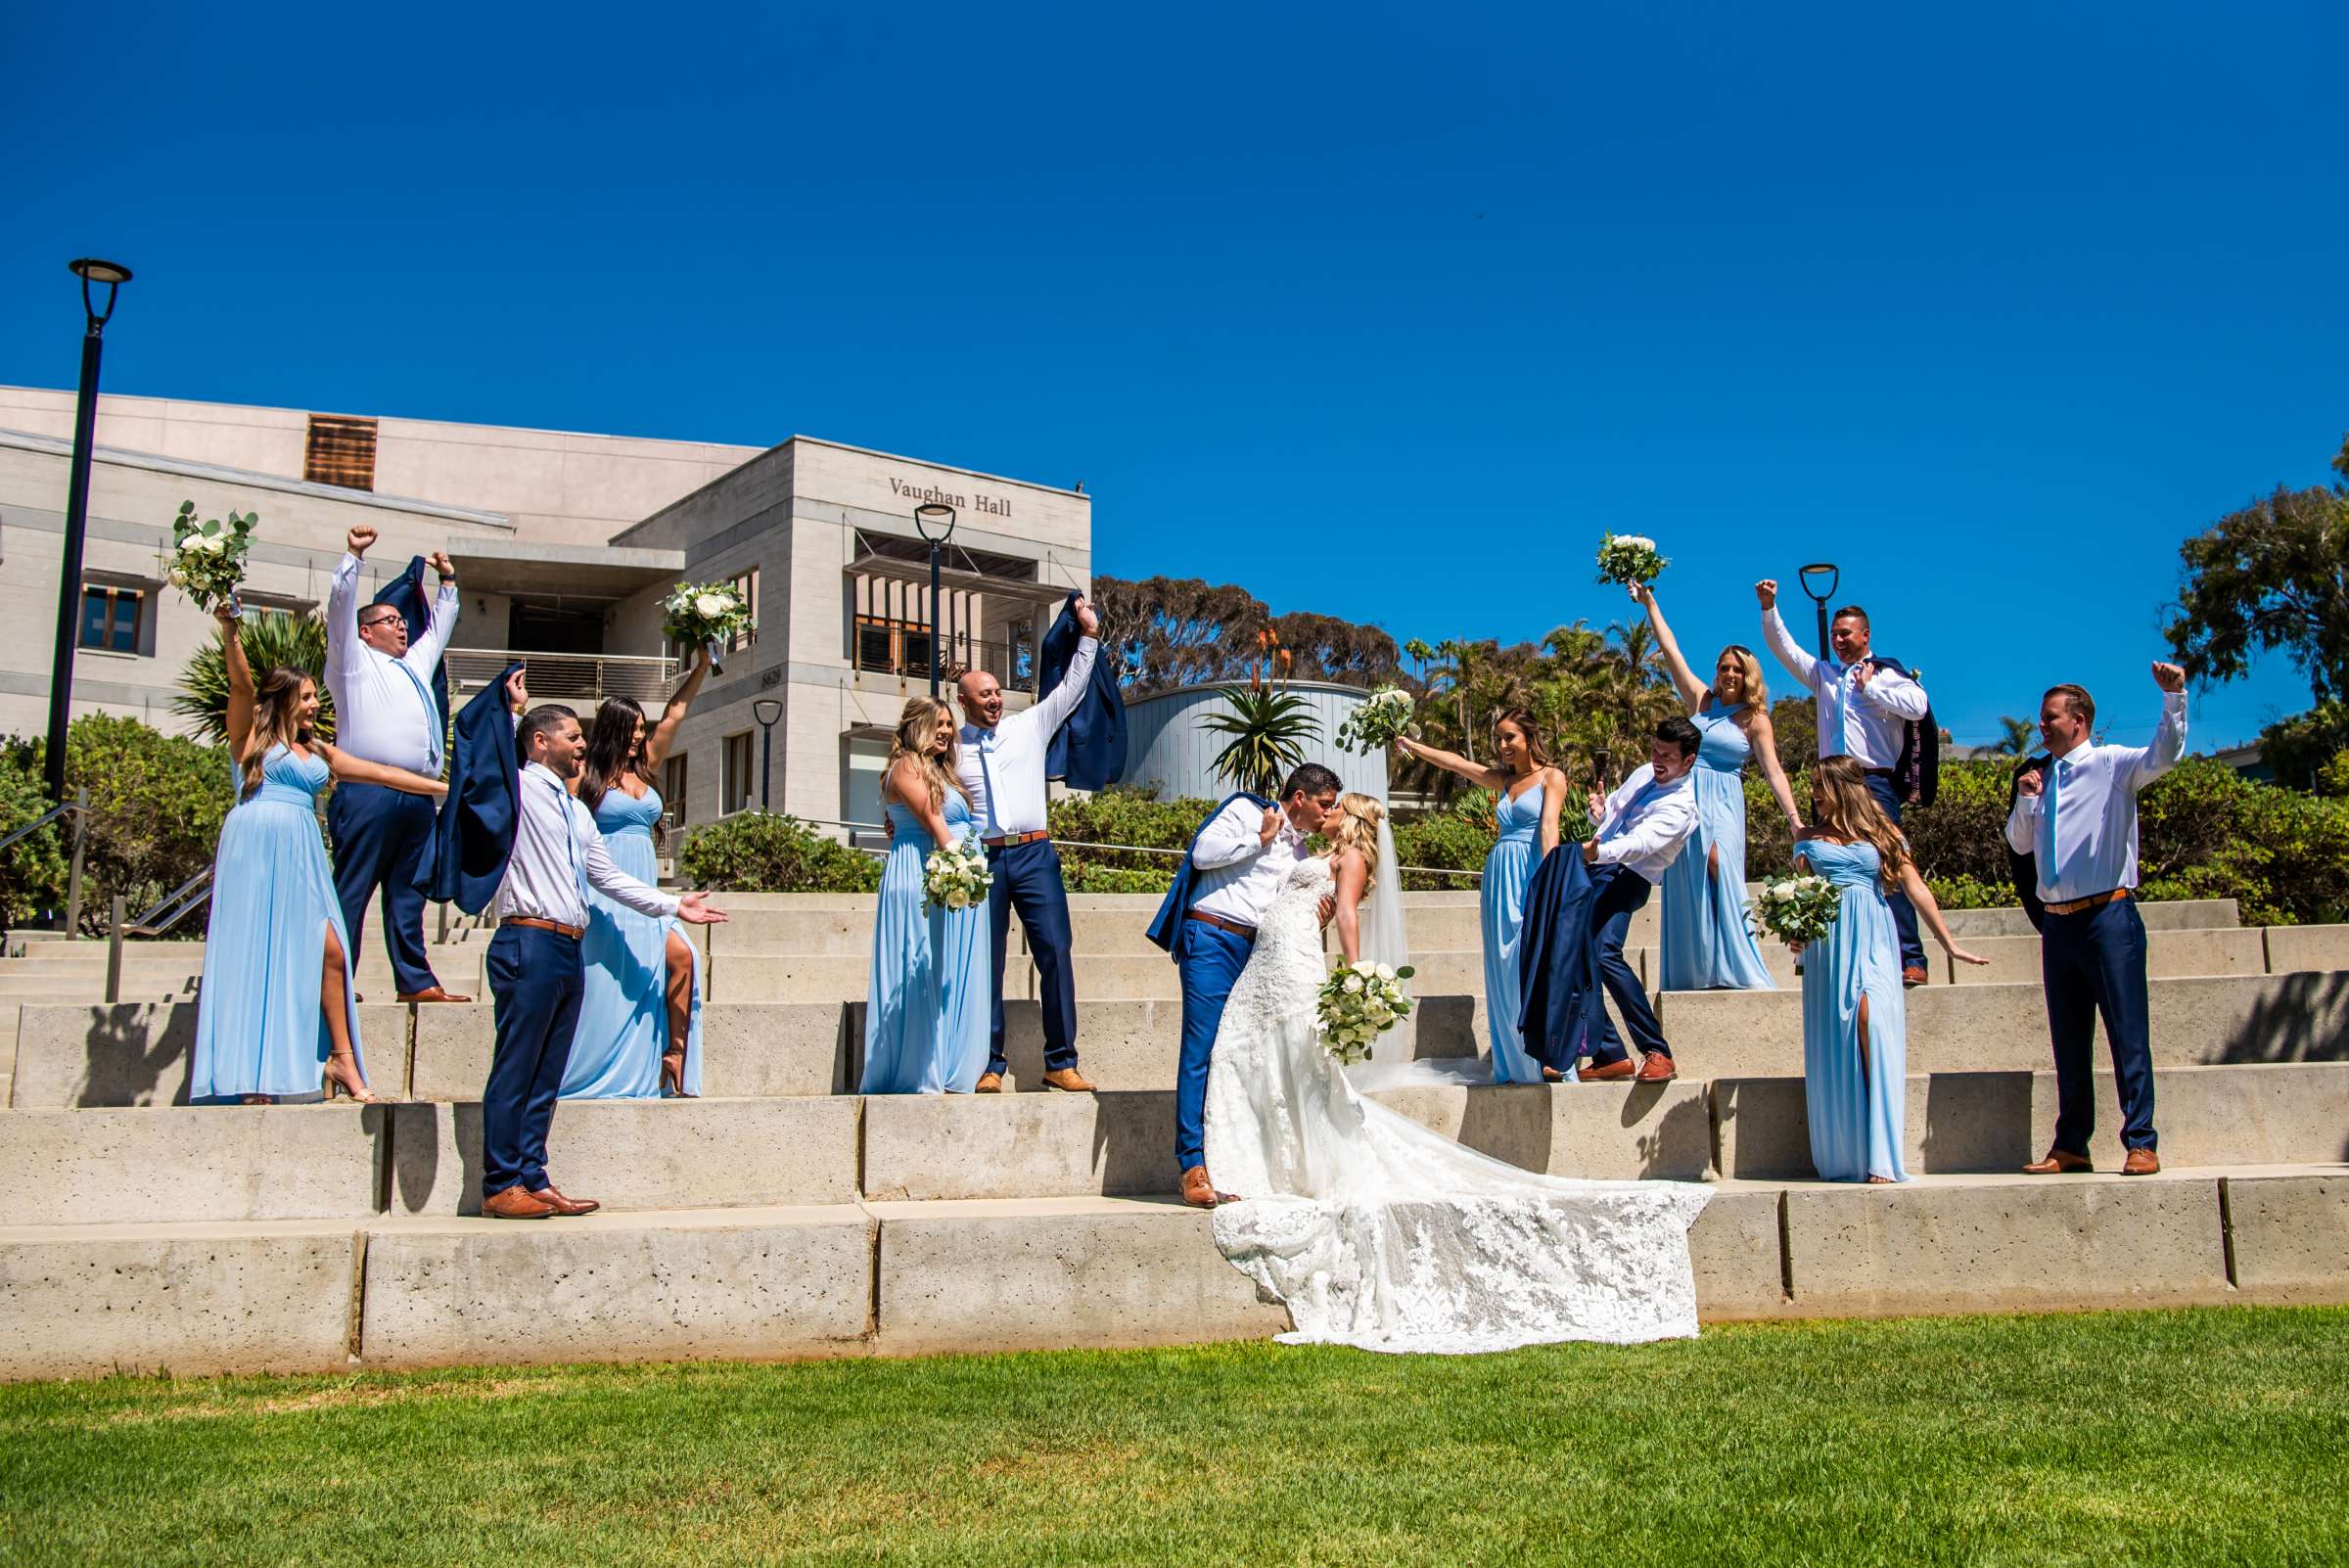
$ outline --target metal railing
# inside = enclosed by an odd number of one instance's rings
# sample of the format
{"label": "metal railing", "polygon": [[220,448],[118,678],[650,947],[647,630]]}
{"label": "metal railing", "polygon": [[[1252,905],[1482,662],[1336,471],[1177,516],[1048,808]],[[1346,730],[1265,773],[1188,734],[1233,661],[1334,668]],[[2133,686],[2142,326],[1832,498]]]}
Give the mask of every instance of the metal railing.
{"label": "metal railing", "polygon": [[[888,833],[884,825],[804,817],[798,819],[810,825],[847,830],[849,847],[879,857],[887,855]],[[1183,850],[1060,839],[1050,840],[1054,848],[1108,851],[1180,857],[1188,852]],[[1481,878],[1481,871],[1405,865],[1398,866],[1398,871],[1442,876]],[[881,848],[861,842],[866,834],[881,839]]]}
{"label": "metal railing", "polygon": [[453,703],[489,685],[510,664],[521,660],[529,665],[528,682],[532,700],[591,705],[613,696],[628,697],[652,709],[667,701],[678,674],[679,661],[664,656],[633,656],[544,653],[516,650],[450,648],[444,655]]}
{"label": "metal railing", "polygon": [[69,937],[78,930],[81,903],[85,851],[90,812],[86,788],[76,789],[73,801],[59,804],[0,840],[0,853],[38,831],[68,816],[71,817],[71,831],[68,893],[63,928]]}

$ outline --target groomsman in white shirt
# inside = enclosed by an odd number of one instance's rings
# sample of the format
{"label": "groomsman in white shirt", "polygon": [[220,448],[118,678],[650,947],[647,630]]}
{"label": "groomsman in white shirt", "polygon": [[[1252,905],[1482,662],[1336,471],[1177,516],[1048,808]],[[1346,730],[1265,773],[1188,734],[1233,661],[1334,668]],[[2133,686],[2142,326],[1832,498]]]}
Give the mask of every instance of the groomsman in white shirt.
{"label": "groomsman in white shirt", "polygon": [[[1855,604],[1834,611],[1829,629],[1830,658],[1819,659],[1802,649],[1790,633],[1776,606],[1778,582],[1767,578],[1756,584],[1765,639],[1775,657],[1816,697],[1819,757],[1849,755],[1865,768],[1869,790],[1896,827],[1902,823],[1904,804],[1895,787],[1895,771],[1906,741],[1908,724],[1925,719],[1930,706],[1923,686],[1890,662],[1873,656],[1871,626],[1865,611]],[[1928,975],[1913,905],[1904,893],[1887,896],[1898,932],[1905,986],[1924,985]]]}
{"label": "groomsman in white shirt", "polygon": [[[334,701],[337,745],[360,758],[438,778],[444,763],[446,720],[432,690],[433,675],[458,617],[460,596],[453,564],[443,551],[429,558],[440,583],[425,633],[411,645],[405,618],[396,607],[381,603],[357,604],[360,567],[378,531],[363,526],[351,528],[328,594],[325,684]],[[467,1002],[470,996],[445,992],[431,970],[423,934],[425,896],[418,884],[430,865],[436,814],[432,799],[369,784],[343,783],[331,795],[327,821],[333,842],[337,891],[348,936],[350,961],[356,967],[367,904],[381,887],[382,933],[393,969],[398,1001]]]}
{"label": "groomsman in white shirt", "polygon": [[1589,804],[1596,831],[1582,847],[1584,860],[1592,867],[1590,929],[1597,950],[1598,976],[1642,1055],[1635,1066],[1597,991],[1590,996],[1586,1046],[1594,1064],[1578,1075],[1584,1082],[1633,1079],[1644,1083],[1664,1083],[1677,1076],[1677,1066],[1639,978],[1622,952],[1633,915],[1641,907],[1697,826],[1698,816],[1690,775],[1701,742],[1699,731],[1686,717],[1673,716],[1658,724],[1650,743],[1650,760],[1605,799],[1592,793]]}
{"label": "groomsman in white shirt", "polygon": [[1083,699],[1098,650],[1098,617],[1088,601],[1079,596],[1072,605],[1082,634],[1066,675],[1054,689],[1027,710],[1007,715],[1001,686],[993,674],[972,670],[957,681],[957,696],[966,722],[960,732],[956,767],[981,832],[993,880],[990,890],[992,982],[991,1055],[974,1092],[1000,1092],[1007,1068],[1003,993],[1010,916],[1016,905],[1039,981],[1044,1048],[1043,1083],[1051,1089],[1088,1093],[1097,1087],[1079,1069],[1070,921],[1061,865],[1047,829],[1046,755],[1053,735]]}
{"label": "groomsman in white shirt", "polygon": [[[547,1139],[581,1000],[583,976],[579,945],[588,918],[588,887],[641,914],[711,925],[727,919],[699,893],[674,898],[628,876],[614,865],[591,812],[575,801],[566,785],[580,772],[586,744],[576,716],[569,708],[547,704],[527,714],[516,732],[519,804],[514,841],[495,902],[498,925],[484,959],[494,1004],[495,1046],[483,1101],[484,1216],[512,1220],[580,1216],[598,1209],[596,1200],[570,1198],[554,1185],[546,1170]],[[509,691],[517,709],[528,703],[519,674]]]}
{"label": "groomsman in white shirt", "polygon": [[2005,834],[2015,853],[2036,854],[2039,896],[2046,905],[2042,933],[2043,977],[2058,1088],[2058,1112],[2051,1147],[2043,1159],[2023,1168],[2032,1175],[2091,1171],[2089,1144],[2095,1121],[2092,1046],[2096,1016],[2103,1018],[2123,1118],[2124,1176],[2158,1173],[2149,1034],[2145,930],[2133,894],[2139,880],[2136,795],[2179,761],[2187,739],[2185,672],[2179,666],[2156,662],[2151,668],[2164,707],[2150,747],[2100,746],[2090,739],[2096,709],[2088,691],[2075,684],[2055,685],[2044,695],[2039,725],[2051,761],[2045,771],[2023,774]]}

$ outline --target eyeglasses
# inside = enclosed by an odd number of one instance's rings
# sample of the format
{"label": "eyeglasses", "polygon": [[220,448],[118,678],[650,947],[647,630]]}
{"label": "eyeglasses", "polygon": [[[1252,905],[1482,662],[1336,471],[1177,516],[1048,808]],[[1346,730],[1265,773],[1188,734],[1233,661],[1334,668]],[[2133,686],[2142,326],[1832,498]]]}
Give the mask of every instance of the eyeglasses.
{"label": "eyeglasses", "polygon": [[359,626],[363,629],[369,627],[388,624],[404,619],[398,611],[392,611],[375,619],[358,622]]}

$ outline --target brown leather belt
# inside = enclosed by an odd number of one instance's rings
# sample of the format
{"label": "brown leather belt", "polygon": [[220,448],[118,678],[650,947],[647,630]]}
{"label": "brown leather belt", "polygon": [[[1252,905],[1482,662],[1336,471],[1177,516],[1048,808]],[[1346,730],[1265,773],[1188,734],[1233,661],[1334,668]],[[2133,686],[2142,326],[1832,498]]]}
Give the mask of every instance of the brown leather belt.
{"label": "brown leather belt", "polygon": [[1186,913],[1187,918],[1252,941],[1257,937],[1257,928],[1236,922],[1206,912],[1193,910]]}
{"label": "brown leather belt", "polygon": [[981,842],[988,848],[1001,848],[1016,847],[1046,840],[1049,836],[1048,830],[985,839]]}
{"label": "brown leather belt", "polygon": [[565,925],[547,920],[531,917],[508,917],[500,924],[548,931],[576,941],[583,939],[584,928]]}
{"label": "brown leather belt", "polygon": [[2130,898],[2132,893],[2126,888],[2120,888],[2108,892],[2074,900],[2045,903],[2045,912],[2061,915],[2071,915]]}

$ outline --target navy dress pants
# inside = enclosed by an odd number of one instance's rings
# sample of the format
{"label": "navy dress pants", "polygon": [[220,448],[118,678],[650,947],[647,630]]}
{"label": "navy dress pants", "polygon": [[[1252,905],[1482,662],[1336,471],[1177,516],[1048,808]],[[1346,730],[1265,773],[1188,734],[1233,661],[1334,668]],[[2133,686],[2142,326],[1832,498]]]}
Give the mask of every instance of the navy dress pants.
{"label": "navy dress pants", "polygon": [[1591,867],[1591,929],[1600,985],[1589,992],[1586,1047],[1596,1064],[1602,1066],[1627,1059],[1629,1053],[1605,1006],[1605,997],[1611,996],[1638,1049],[1672,1056],[1641,981],[1623,955],[1632,916],[1648,902],[1652,885],[1638,873],[1617,864]]}
{"label": "navy dress pants", "polygon": [[505,924],[498,928],[485,955],[485,971],[494,1006],[495,1049],[483,1100],[484,1199],[517,1185],[533,1192],[549,1185],[545,1167],[547,1134],[570,1054],[582,995],[583,978],[579,942],[556,932]]}
{"label": "navy dress pants", "polygon": [[2054,1148],[2086,1157],[2095,1124],[2095,1088],[2092,1052],[2096,1017],[2101,1012],[2117,1084],[2126,1148],[2156,1148],[2144,927],[2133,897],[2068,915],[2047,912],[2042,932],[2044,984],[2058,1088],[2058,1113],[2053,1138]]}
{"label": "navy dress pants", "polygon": [[[1886,896],[1898,935],[1903,969],[1925,969],[1925,958],[1918,933],[1916,913],[1911,901],[1905,893],[1893,892]],[[1904,805],[1897,797],[1890,774],[1870,770],[1866,775],[1867,788],[1897,829],[1902,825]]]}
{"label": "navy dress pants", "polygon": [[423,931],[426,897],[419,884],[428,873],[434,841],[435,807],[432,799],[372,784],[345,782],[334,788],[327,814],[335,851],[334,865],[337,894],[344,913],[352,969],[358,966],[363,923],[370,899],[381,887],[381,929],[390,953],[398,995],[413,995],[438,985],[429,966]]}
{"label": "navy dress pants", "polygon": [[1032,843],[989,848],[985,853],[993,878],[990,889],[992,975],[991,1043],[988,1072],[1000,1075],[1007,1071],[1003,994],[1010,914],[1016,905],[1038,977],[1046,1071],[1073,1069],[1078,1065],[1076,1009],[1071,949],[1071,925],[1059,856],[1047,839]]}
{"label": "navy dress pants", "polygon": [[1182,1008],[1182,1031],[1177,1076],[1175,1117],[1176,1163],[1178,1173],[1204,1164],[1204,1106],[1213,1050],[1228,996],[1252,953],[1252,941],[1237,934],[1196,921],[1184,920],[1174,941]]}

